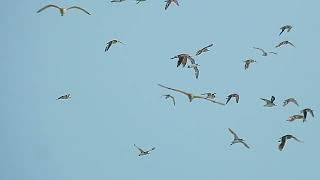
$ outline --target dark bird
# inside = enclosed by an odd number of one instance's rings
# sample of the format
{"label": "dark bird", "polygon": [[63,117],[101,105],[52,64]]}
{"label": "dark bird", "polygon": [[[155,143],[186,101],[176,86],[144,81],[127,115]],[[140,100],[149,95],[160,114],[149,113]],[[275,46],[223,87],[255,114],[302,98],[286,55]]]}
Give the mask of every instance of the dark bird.
{"label": "dark bird", "polygon": [[172,95],[168,94],[164,95],[161,96],[166,98],[165,99],[171,98],[173,102],[173,103],[175,107],[175,99]]}
{"label": "dark bird", "polygon": [[294,47],[296,46],[290,42],[286,40],[287,41],[283,41],[281,42],[276,46],[274,47],[278,48],[285,45],[290,45]]}
{"label": "dark bird", "polygon": [[111,46],[111,45],[119,43],[123,44],[125,44],[120,41],[115,39],[114,39],[108,42],[106,47],[105,48],[105,52],[108,51]]}
{"label": "dark bird", "polygon": [[171,58],[171,59],[175,59],[178,58],[177,67],[179,67],[182,63],[183,67],[185,67],[188,61],[188,59],[190,60],[191,64],[196,64],[194,59],[188,54],[180,54],[178,55],[177,55]]}
{"label": "dark bird", "polygon": [[282,136],[278,142],[280,142],[280,144],[278,146],[279,150],[282,151],[285,145],[287,140],[291,139],[291,138],[299,142],[303,142],[301,141],[292,135],[284,135],[286,136]]}
{"label": "dark bird", "polygon": [[61,96],[55,100],[66,100],[71,98],[71,95],[70,94],[66,94],[66,95]]}
{"label": "dark bird", "polygon": [[72,6],[68,8],[63,8],[56,5],[48,4],[50,5],[47,5],[37,11],[37,13],[39,13],[44,10],[48,8],[54,8],[58,9],[61,15],[61,16],[65,16],[64,15],[68,10],[72,9],[76,9],[80,10],[89,15],[92,15],[89,12],[82,8],[78,6]]}
{"label": "dark bird", "polygon": [[283,26],[279,29],[281,29],[281,33],[280,31],[279,36],[286,30],[288,31],[286,32],[291,32],[289,31],[293,28],[292,27],[291,25],[286,25],[284,26]]}
{"label": "dark bird", "polygon": [[196,56],[197,56],[205,52],[208,52],[209,51],[209,47],[212,47],[214,45],[212,44],[209,45],[201,49],[196,52]]}
{"label": "dark bird", "polygon": [[230,98],[235,98],[237,104],[238,102],[239,104],[239,100],[240,96],[239,95],[234,93],[235,94],[232,94],[228,95],[226,99],[227,99],[226,104],[228,104],[228,102],[232,99]]}
{"label": "dark bird", "polygon": [[307,115],[309,112],[314,119],[314,114],[313,110],[309,108],[306,108],[302,110],[299,112],[303,113],[304,119],[304,121],[306,121]]}
{"label": "dark bird", "polygon": [[145,151],[134,144],[134,145],[140,152],[141,153],[137,156],[142,156],[150,154],[151,151],[155,150],[155,147],[154,147],[149,150]]}
{"label": "dark bird", "polygon": [[242,139],[237,136],[237,135],[232,129],[228,128],[228,129],[232,134],[234,136],[234,140],[232,141],[230,145],[232,145],[238,143],[242,143],[245,147],[249,149],[250,147],[243,141],[246,141]]}
{"label": "dark bird", "polygon": [[275,103],[274,105],[275,97],[273,96],[272,95],[270,100],[262,98],[259,98],[262,100],[266,102],[266,104],[264,106],[268,107],[272,107],[277,105]]}
{"label": "dark bird", "polygon": [[167,9],[173,1],[178,7],[179,5],[178,0],[166,0],[165,3],[166,1],[165,10],[167,10]]}

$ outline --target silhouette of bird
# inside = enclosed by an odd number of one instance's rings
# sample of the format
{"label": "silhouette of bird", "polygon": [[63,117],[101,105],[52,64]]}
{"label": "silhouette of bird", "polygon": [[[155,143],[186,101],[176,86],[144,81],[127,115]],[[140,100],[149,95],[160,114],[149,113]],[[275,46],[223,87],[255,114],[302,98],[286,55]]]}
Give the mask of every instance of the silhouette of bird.
{"label": "silhouette of bird", "polygon": [[164,95],[161,96],[166,98],[165,99],[171,98],[173,102],[173,103],[175,107],[175,99],[172,95],[168,94]]}
{"label": "silhouette of bird", "polygon": [[296,105],[296,106],[300,106],[299,105],[296,99],[292,98],[290,98],[286,99],[283,103],[283,106],[285,106],[289,104],[290,103],[292,103]]}
{"label": "silhouette of bird", "polygon": [[150,154],[151,151],[155,150],[155,147],[154,147],[149,150],[145,151],[134,144],[134,145],[140,152],[141,153],[137,156],[142,156]]}
{"label": "silhouette of bird", "polygon": [[71,95],[70,94],[66,94],[66,95],[61,96],[55,100],[66,100],[71,98]]}
{"label": "silhouette of bird", "polygon": [[123,44],[125,44],[120,41],[115,39],[114,39],[108,42],[106,47],[105,48],[105,52],[108,51],[111,46],[111,45],[119,43]]}
{"label": "silhouette of bird", "polygon": [[287,140],[292,139],[296,140],[298,142],[302,142],[302,141],[292,135],[285,135],[283,136],[282,136],[278,142],[280,142],[279,146],[278,144],[278,148],[281,152],[282,151],[285,145]]}
{"label": "silhouette of bird", "polygon": [[238,102],[239,104],[239,100],[240,96],[239,95],[234,93],[235,94],[232,94],[228,95],[226,99],[227,99],[226,104],[228,104],[228,102],[232,99],[230,98],[235,98],[237,104]]}
{"label": "silhouette of bird", "polygon": [[234,136],[234,140],[232,141],[230,145],[232,145],[238,143],[242,143],[245,147],[249,149],[250,147],[244,142],[245,140],[238,137],[237,135],[232,129],[228,128],[228,129],[232,134]]}
{"label": "silhouette of bird", "polygon": [[209,93],[204,93],[200,95],[206,95],[206,98],[210,99],[214,99],[216,97],[216,93],[212,93],[208,92]]}
{"label": "silhouette of bird", "polygon": [[291,32],[289,31],[293,28],[292,27],[291,25],[286,25],[284,26],[283,26],[279,29],[281,29],[281,33],[280,31],[279,36],[286,30],[288,31],[286,32]]}
{"label": "silhouette of bird", "polygon": [[245,65],[245,70],[248,69],[251,63],[255,63],[256,61],[252,59],[248,59],[244,61]]}
{"label": "silhouette of bird", "polygon": [[178,0],[166,0],[165,3],[166,1],[165,10],[167,10],[167,9],[173,1],[178,7],[179,5],[179,4]]}
{"label": "silhouette of bird", "polygon": [[276,46],[274,47],[278,48],[285,45],[290,45],[294,47],[296,46],[290,42],[286,40],[287,41],[283,41],[281,42]]}
{"label": "silhouette of bird", "polygon": [[201,49],[196,52],[196,56],[197,56],[205,52],[208,52],[210,50],[208,48],[213,46],[213,44],[211,44]]}
{"label": "silhouette of bird", "polygon": [[276,106],[276,104],[274,104],[275,98],[273,95],[271,98],[271,100],[266,99],[262,98],[259,98],[262,100],[266,102],[267,103],[263,106],[270,107]]}
{"label": "silhouette of bird", "polygon": [[253,48],[261,51],[262,52],[262,56],[267,56],[268,54],[269,53],[277,55],[277,53],[275,52],[267,52],[261,48],[253,47]]}
{"label": "silhouette of bird", "polygon": [[44,10],[48,8],[54,8],[58,9],[61,15],[61,16],[65,16],[64,15],[68,10],[73,9],[77,9],[82,11],[89,15],[92,15],[89,12],[82,8],[78,6],[72,6],[68,8],[58,7],[60,6],[50,4],[48,5],[47,5],[37,11],[37,13],[39,13]]}

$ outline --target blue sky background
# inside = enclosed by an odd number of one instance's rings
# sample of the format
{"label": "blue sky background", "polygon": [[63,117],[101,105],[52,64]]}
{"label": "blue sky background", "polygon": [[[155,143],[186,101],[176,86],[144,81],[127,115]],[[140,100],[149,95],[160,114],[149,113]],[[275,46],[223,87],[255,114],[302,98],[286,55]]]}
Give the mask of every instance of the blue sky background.
{"label": "blue sky background", "polygon": [[[0,15],[1,27],[0,79],[1,83],[0,147],[0,180],[99,180],[148,179],[159,180],[168,179],[201,180],[224,179],[258,179],[262,180],[277,179],[319,179],[318,167],[320,146],[318,142],[320,122],[318,118],[319,96],[319,71],[318,46],[320,25],[318,8],[320,4],[318,0],[222,1],[208,0],[202,1],[180,0],[180,8],[173,4],[164,12],[164,1],[149,0],[137,6],[132,0],[115,5],[105,0],[90,1],[80,0],[49,1],[45,0],[19,1],[2,0]],[[240,104],[230,102],[226,107],[199,100],[189,103],[185,96],[157,87],[158,83],[196,93],[216,92],[219,100],[224,101],[229,93],[240,93]],[[176,61],[169,59],[179,53],[193,53],[211,43],[215,43],[211,51],[196,58],[200,66],[199,80],[195,79],[193,71],[189,69],[176,68]],[[49,3],[65,6],[79,5],[91,12],[91,17],[75,10],[61,17],[55,9],[49,9],[37,15],[37,10]],[[286,122],[288,116],[296,114],[306,106],[315,109],[315,119],[309,118],[307,122]],[[303,145],[291,140],[281,153],[277,148],[277,139],[286,134],[292,134],[304,141]],[[230,147],[233,136],[228,132],[227,127],[234,129],[252,148],[248,150],[239,144]],[[144,148],[157,147],[150,156],[138,157],[138,151],[133,147],[134,143]],[[273,108],[264,108],[260,98],[269,98],[275,95],[278,106]],[[252,46],[278,51],[279,55],[263,57]],[[291,104],[284,108],[281,103],[288,97],[295,97],[302,106],[298,107]],[[104,52],[105,44],[112,39],[118,39],[127,44],[115,44],[108,52]],[[243,61],[249,57],[259,61],[244,72]],[[176,107],[159,96],[170,93],[175,96],[177,103]],[[280,27],[287,24],[294,25],[292,31],[279,37]],[[290,40],[296,47],[273,48],[282,40]],[[69,92],[73,98],[69,101],[56,101],[56,98]]]}

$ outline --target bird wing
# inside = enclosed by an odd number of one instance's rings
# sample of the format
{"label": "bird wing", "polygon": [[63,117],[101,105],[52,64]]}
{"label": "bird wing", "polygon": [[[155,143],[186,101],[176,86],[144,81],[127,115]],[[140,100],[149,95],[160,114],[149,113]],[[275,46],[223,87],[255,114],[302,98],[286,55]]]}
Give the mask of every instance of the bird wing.
{"label": "bird wing", "polygon": [[239,101],[240,96],[238,94],[237,93],[235,96],[237,104]]}
{"label": "bird wing", "polygon": [[240,142],[247,148],[250,149],[250,147],[243,141]]}
{"label": "bird wing", "polygon": [[310,113],[313,118],[314,116],[313,110],[309,110]]}
{"label": "bird wing", "polygon": [[56,8],[60,10],[61,8],[55,5],[54,5],[51,4],[47,5],[38,10],[37,13],[39,13],[44,10],[50,7],[52,7]]}
{"label": "bird wing", "polygon": [[262,98],[259,98],[262,100],[266,102],[270,102],[270,100]]}
{"label": "bird wing", "polygon": [[151,148],[152,149],[145,151],[148,152],[155,150],[155,147]]}
{"label": "bird wing", "polygon": [[68,8],[67,9],[67,10],[72,9],[78,9],[84,12],[89,15],[91,15],[89,12],[82,8],[78,6],[73,6]]}
{"label": "bird wing", "polygon": [[267,52],[273,54],[278,55],[278,53],[274,52]]}
{"label": "bird wing", "polygon": [[108,51],[112,44],[112,41],[110,41],[106,44],[108,45],[105,47],[105,52]]}
{"label": "bird wing", "polygon": [[164,88],[178,92],[182,93],[188,96],[191,94],[189,93],[185,92],[181,90],[172,88],[159,84],[158,83],[159,86]]}
{"label": "bird wing", "polygon": [[237,135],[232,129],[228,128],[229,131],[233,134],[234,138],[235,139],[239,139],[239,137]]}
{"label": "bird wing", "polygon": [[288,41],[288,42],[286,43],[290,45],[294,47],[296,46],[292,43]]}
{"label": "bird wing", "polygon": [[281,29],[281,33],[280,31],[279,36],[285,31],[286,27],[284,26],[279,29]]}
{"label": "bird wing", "polygon": [[172,100],[175,107],[175,98],[173,96],[169,95],[169,96]]}
{"label": "bird wing", "polygon": [[292,98],[293,99],[289,99],[289,102],[291,102],[298,106],[300,105],[298,104],[297,100]]}
{"label": "bird wing", "polygon": [[282,151],[285,145],[286,141],[286,139],[285,138],[281,138],[281,142],[278,146],[278,148],[281,152]]}
{"label": "bird wing", "polygon": [[141,153],[145,153],[145,151],[140,148],[134,144],[134,145],[140,152]]}
{"label": "bird wing", "polygon": [[193,68],[195,72],[196,79],[198,79],[199,74],[199,70],[197,66],[193,67]]}
{"label": "bird wing", "polygon": [[271,98],[271,99],[272,104],[275,100],[275,97],[273,95]]}
{"label": "bird wing", "polygon": [[179,6],[179,4],[178,0],[173,0],[174,3],[178,6]]}
{"label": "bird wing", "polygon": [[231,100],[232,96],[230,94],[227,98],[226,104],[229,104],[227,103]]}
{"label": "bird wing", "polygon": [[291,137],[298,142],[304,142],[300,140],[292,135]]}
{"label": "bird wing", "polygon": [[264,53],[266,53],[263,49],[255,47],[252,48],[259,50]]}
{"label": "bird wing", "polygon": [[165,10],[167,10],[167,9],[170,5],[172,1],[170,0],[168,0],[166,1]]}
{"label": "bird wing", "polygon": [[186,57],[192,62],[190,63],[195,64],[195,60],[189,55]]}
{"label": "bird wing", "polygon": [[200,96],[194,96],[194,98],[202,99],[207,100],[214,103],[221,105],[225,105],[226,104],[216,101],[212,100],[212,99]]}
{"label": "bird wing", "polygon": [[213,46],[213,44],[211,44],[207,46],[202,49],[206,49]]}

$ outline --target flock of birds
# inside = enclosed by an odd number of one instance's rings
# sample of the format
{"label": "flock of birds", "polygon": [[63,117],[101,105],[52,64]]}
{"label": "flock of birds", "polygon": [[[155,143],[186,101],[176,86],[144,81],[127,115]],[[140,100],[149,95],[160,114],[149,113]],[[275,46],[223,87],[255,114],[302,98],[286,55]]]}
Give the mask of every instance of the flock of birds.
{"label": "flock of birds", "polygon": [[[240,95],[236,93],[231,94],[226,97],[226,101],[225,103],[217,101],[215,92],[209,92],[198,95],[193,94],[185,91],[174,88],[169,87],[158,83],[159,86],[168,90],[183,94],[187,96],[190,103],[195,99],[200,99],[215,103],[223,106],[228,104],[231,99],[235,99],[235,103],[239,103],[240,99]],[[213,44],[210,44],[198,50],[197,50],[193,56],[189,54],[185,53],[176,55],[170,59],[178,59],[177,64],[177,68],[181,65],[184,69],[186,67],[194,70],[196,79],[200,78],[199,77],[199,67],[200,65],[196,63],[195,57],[197,57],[204,53],[209,52]],[[56,5],[50,4],[43,7],[36,12],[39,13],[49,8],[52,9],[54,8],[58,10],[61,16],[64,16],[68,10],[75,9],[79,10],[83,12],[88,15],[92,15],[86,10],[78,6],[64,7],[60,7]],[[300,110],[300,114],[296,114],[289,117],[287,121],[291,122],[298,120],[306,121],[308,114],[314,117],[313,109],[308,108]],[[296,137],[290,134],[286,134],[280,138],[278,148],[281,152],[285,146],[286,142],[290,139],[294,139],[298,142],[303,142]],[[243,144],[246,148],[250,148],[248,144],[241,138],[230,128],[228,128],[229,132],[233,135],[233,140],[231,143],[231,145],[239,143]],[[275,103],[275,97],[271,95],[271,99],[259,98],[265,102],[265,107],[272,107],[277,106]],[[117,39],[111,39],[107,44],[105,48],[105,52],[109,51],[112,45],[118,44],[125,44]],[[134,147],[138,149],[140,153],[137,155],[142,156],[150,154],[151,151],[155,150],[155,147],[148,150],[144,150],[135,144],[134,143]],[[267,56],[270,54],[277,55],[277,52],[269,51],[265,51],[263,48],[253,47],[253,49],[260,51],[262,56]],[[289,98],[283,101],[283,106],[286,106],[291,103],[297,106],[300,106],[295,98]],[[290,25],[285,25],[280,28],[281,32],[279,34],[280,37],[284,32],[290,32],[294,28]],[[295,45],[289,41],[285,40],[276,45],[275,48],[279,48],[283,46],[289,46],[295,47]],[[165,11],[173,3],[179,6],[178,0],[165,0]],[[251,64],[257,62],[252,59],[248,59],[244,61],[244,69],[247,70]],[[175,107],[176,101],[174,96],[170,94],[161,95],[166,99],[171,99]],[[57,100],[67,100],[71,98],[71,94],[67,94],[57,98]],[[111,3],[119,3],[127,0],[112,0]],[[147,0],[135,0],[137,5],[138,4]]]}

